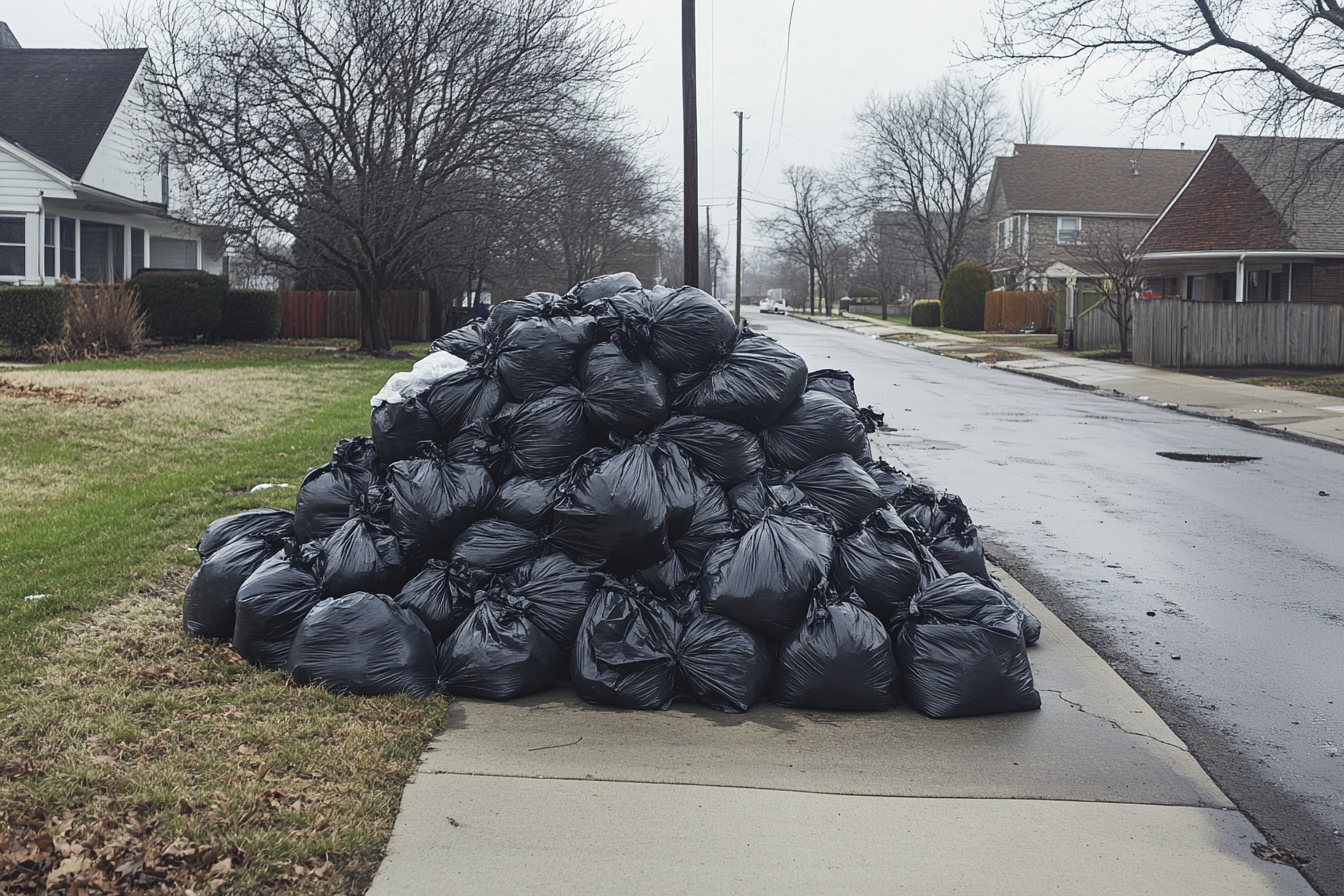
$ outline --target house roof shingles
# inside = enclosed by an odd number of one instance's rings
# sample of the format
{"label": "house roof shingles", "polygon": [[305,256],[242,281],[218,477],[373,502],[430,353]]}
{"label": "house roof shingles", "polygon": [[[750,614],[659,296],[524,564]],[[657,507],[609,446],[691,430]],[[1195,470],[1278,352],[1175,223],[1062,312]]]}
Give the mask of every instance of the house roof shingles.
{"label": "house roof shingles", "polygon": [[[1191,150],[1164,150],[1016,144],[1014,155],[997,159],[996,177],[1003,191],[1009,212],[1020,210],[1129,215],[1159,215],[1186,181],[1204,152]],[[1139,174],[1132,173],[1136,164]]]}
{"label": "house roof shingles", "polygon": [[1335,139],[1218,136],[1216,145],[1225,148],[1280,217],[1292,245],[1299,250],[1344,250],[1344,144]]}
{"label": "house roof shingles", "polygon": [[81,178],[134,77],[147,50],[141,49],[107,50],[85,49],[0,49],[0,134],[74,179]]}

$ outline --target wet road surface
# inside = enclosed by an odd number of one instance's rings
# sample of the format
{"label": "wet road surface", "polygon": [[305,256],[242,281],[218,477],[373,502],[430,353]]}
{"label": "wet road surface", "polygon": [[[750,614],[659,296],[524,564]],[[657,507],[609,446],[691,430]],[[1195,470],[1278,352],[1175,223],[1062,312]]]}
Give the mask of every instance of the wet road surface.
{"label": "wet road surface", "polygon": [[[1307,859],[1303,872],[1323,894],[1344,894],[1344,628],[1344,454],[1135,402],[1092,394],[802,321],[746,312],[749,321],[805,357],[811,370],[834,366],[853,373],[860,402],[886,412],[888,459],[934,487],[962,495],[991,553],[1110,661],[1182,737],[1219,785],[1267,835],[1269,854]],[[1239,463],[1204,463],[1161,457],[1159,453],[1259,457]]]}

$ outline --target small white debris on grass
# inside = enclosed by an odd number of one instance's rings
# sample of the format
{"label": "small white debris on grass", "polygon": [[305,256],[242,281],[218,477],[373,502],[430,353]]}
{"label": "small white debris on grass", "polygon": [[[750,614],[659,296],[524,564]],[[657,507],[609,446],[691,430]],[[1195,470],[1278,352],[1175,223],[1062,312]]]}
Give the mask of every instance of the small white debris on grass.
{"label": "small white debris on grass", "polygon": [[49,596],[49,595],[42,593],[35,594],[31,594],[23,597],[23,600],[27,601],[31,601],[43,599]]}
{"label": "small white debris on grass", "polygon": [[288,483],[261,483],[251,488],[248,492],[253,493],[272,488],[288,488],[293,487]]}

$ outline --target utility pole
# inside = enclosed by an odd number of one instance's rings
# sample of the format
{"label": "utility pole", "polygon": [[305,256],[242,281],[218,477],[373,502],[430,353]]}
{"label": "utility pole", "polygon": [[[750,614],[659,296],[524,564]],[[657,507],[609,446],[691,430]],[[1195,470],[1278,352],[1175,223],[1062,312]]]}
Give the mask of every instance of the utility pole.
{"label": "utility pole", "polygon": [[743,127],[744,115],[742,111],[737,111],[739,126],[736,207],[736,248],[734,317],[740,328],[742,319],[741,312],[742,286],[742,189]]}
{"label": "utility pole", "polygon": [[682,0],[682,62],[684,157],[684,281],[687,286],[699,287],[698,236],[698,134],[696,94],[695,17],[695,0]]}

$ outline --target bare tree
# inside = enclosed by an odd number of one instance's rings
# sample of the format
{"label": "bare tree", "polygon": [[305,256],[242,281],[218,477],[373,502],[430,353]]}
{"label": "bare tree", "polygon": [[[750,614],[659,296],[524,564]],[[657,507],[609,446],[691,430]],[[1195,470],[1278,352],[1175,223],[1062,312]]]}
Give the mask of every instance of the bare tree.
{"label": "bare tree", "polygon": [[1015,109],[1021,142],[1025,144],[1043,143],[1049,140],[1055,132],[1053,128],[1047,128],[1044,107],[1044,94],[1041,88],[1025,76],[1020,83],[1016,97]]}
{"label": "bare tree", "polygon": [[873,211],[900,211],[907,216],[926,261],[941,282],[956,264],[978,254],[983,200],[995,157],[1008,139],[1007,117],[995,89],[963,76],[945,76],[924,89],[882,97],[871,94],[856,114],[858,145],[856,165],[861,173],[867,208]]}
{"label": "bare tree", "polygon": [[354,283],[361,296],[361,350],[382,351],[390,347],[380,308],[385,289],[423,273],[425,238],[453,209],[473,180],[520,165],[560,126],[602,117],[600,95],[623,65],[624,39],[595,15],[588,0],[204,0],[159,0],[152,13],[150,86],[146,99],[166,124],[172,155],[196,172],[200,196],[196,214],[242,234],[277,233],[302,237],[307,250]]}
{"label": "bare tree", "polygon": [[1102,297],[1101,309],[1118,325],[1121,354],[1129,353],[1129,335],[1132,327],[1134,304],[1141,292],[1144,280],[1144,256],[1137,246],[1142,235],[1129,228],[1100,224],[1089,229],[1084,241],[1072,247],[1073,254],[1091,276],[1090,280]]}
{"label": "bare tree", "polygon": [[1344,120],[1344,69],[1339,63],[1344,46],[1344,9],[1334,0],[1016,0],[996,0],[985,24],[986,50],[961,50],[969,58],[1012,69],[1048,60],[1062,64],[1074,83],[1100,62],[1111,59],[1124,65],[1125,76],[1110,83],[1121,86],[1107,95],[1152,124],[1182,118],[1181,100],[1213,101],[1217,106],[1245,115],[1262,130],[1274,133],[1313,131],[1335,134]]}
{"label": "bare tree", "polygon": [[805,266],[809,273],[808,304],[811,309],[815,290],[813,281],[820,285],[826,314],[830,315],[832,299],[836,297],[848,272],[851,254],[843,239],[844,213],[833,184],[822,171],[808,166],[788,166],[783,171],[784,178],[792,193],[792,204],[782,212],[761,222],[762,232],[771,240],[776,254]]}

